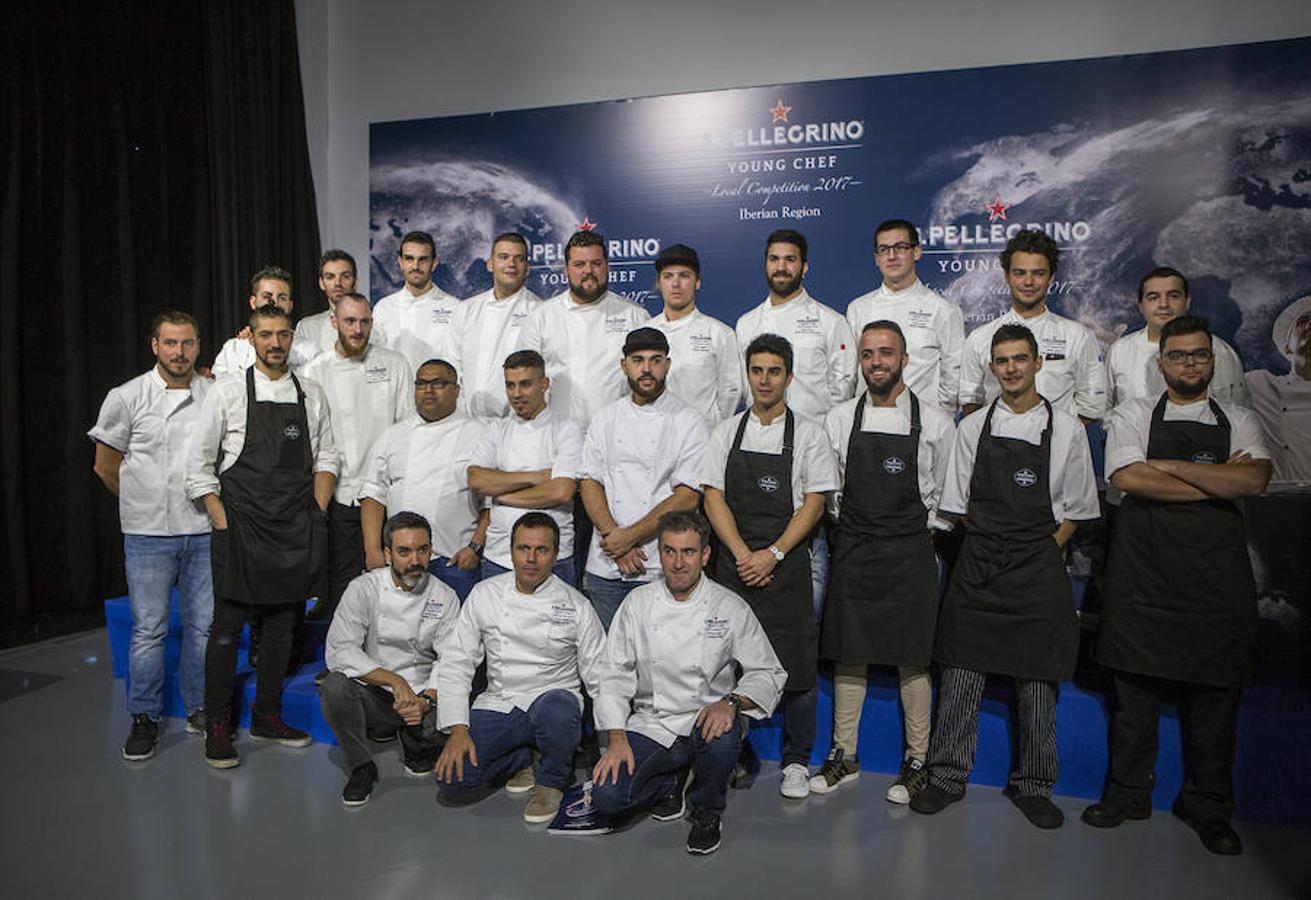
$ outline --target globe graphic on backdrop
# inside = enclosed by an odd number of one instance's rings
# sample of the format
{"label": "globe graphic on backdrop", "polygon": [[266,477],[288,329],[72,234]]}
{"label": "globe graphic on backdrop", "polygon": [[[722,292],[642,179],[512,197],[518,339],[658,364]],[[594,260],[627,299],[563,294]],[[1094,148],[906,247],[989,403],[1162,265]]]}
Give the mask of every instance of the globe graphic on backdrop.
{"label": "globe graphic on backdrop", "polygon": [[[930,221],[989,222],[978,198],[1005,198],[1009,222],[1087,221],[1091,230],[1086,249],[1076,246],[1063,254],[1057,278],[1070,284],[1068,293],[1053,293],[1051,307],[1094,328],[1105,343],[1140,324],[1135,304],[1138,279],[1156,265],[1170,265],[1187,274],[1192,285],[1192,312],[1209,317],[1215,331],[1231,340],[1249,368],[1287,368],[1269,336],[1276,313],[1311,287],[1311,97],[1259,98],[1239,94],[1211,99],[1210,107],[1163,111],[1154,117],[1101,132],[1071,124],[1040,133],[1006,136],[952,150],[938,164],[966,170],[936,191]],[[986,322],[1010,303],[998,270],[974,270],[951,280],[944,293],[962,306],[968,323]]]}
{"label": "globe graphic on backdrop", "polygon": [[518,231],[533,245],[565,242],[581,218],[563,202],[513,169],[497,164],[468,159],[379,166],[371,170],[370,236],[369,249],[371,298],[374,302],[404,285],[395,260],[403,234],[414,229],[430,232],[436,242],[439,264],[433,276],[440,288],[458,297],[465,298],[491,287],[491,277],[484,266],[494,237],[505,231]]}

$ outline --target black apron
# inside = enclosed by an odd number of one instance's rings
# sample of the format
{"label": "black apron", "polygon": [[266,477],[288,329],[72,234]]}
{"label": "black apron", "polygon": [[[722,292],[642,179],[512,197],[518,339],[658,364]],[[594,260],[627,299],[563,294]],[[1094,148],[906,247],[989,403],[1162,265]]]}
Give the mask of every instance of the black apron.
{"label": "black apron", "polygon": [[935,643],[934,660],[944,665],[1035,680],[1061,680],[1073,675],[1078,645],[1078,628],[1071,585],[1060,548],[1052,537],[1057,527],[1051,508],[1051,440],[1053,413],[1049,402],[1043,399],[1048,418],[1038,447],[1022,439],[992,436],[992,419],[999,399],[991,403],[980,435],[971,482],[964,543],[944,599]]}
{"label": "black apron", "polygon": [[[1122,501],[1108,564],[1106,597],[1095,658],[1108,668],[1196,684],[1239,688],[1251,683],[1258,640],[1257,602],[1242,513],[1233,501],[1217,499],[1188,502],[1161,502],[1128,495]],[[1230,424],[1215,400],[1209,401],[1218,424],[1164,420],[1167,398],[1164,394],[1153,411],[1146,458],[1222,463],[1230,456]]]}
{"label": "black apron", "polygon": [[[808,690],[816,684],[817,652],[808,538],[792,550],[773,571],[773,580],[764,587],[748,587],[737,574],[735,558],[721,545],[715,559],[715,580],[747,600],[789,676],[785,688],[790,691]],[[741,538],[752,551],[768,547],[785,531],[795,511],[792,500],[792,474],[795,422],[791,408],[787,410],[782,453],[770,454],[740,449],[750,411],[744,413],[728,457],[725,474],[725,501],[733,513]]]}
{"label": "black apron", "polygon": [[296,403],[256,402],[253,365],[246,373],[247,414],[244,444],[236,462],[219,476],[228,529],[215,532],[212,544],[215,595],[238,603],[265,605],[300,602],[318,593],[326,566],[328,536],[326,518],[313,498],[313,463],[304,394],[297,377],[289,373],[298,394]]}
{"label": "black apron", "polygon": [[920,403],[909,390],[911,426],[907,435],[862,431],[865,401],[858,402],[848,442],[840,519],[831,533],[832,557],[821,632],[820,656],[842,664],[868,663],[926,668],[931,659],[938,608],[938,570],[919,483],[918,458],[921,430]]}

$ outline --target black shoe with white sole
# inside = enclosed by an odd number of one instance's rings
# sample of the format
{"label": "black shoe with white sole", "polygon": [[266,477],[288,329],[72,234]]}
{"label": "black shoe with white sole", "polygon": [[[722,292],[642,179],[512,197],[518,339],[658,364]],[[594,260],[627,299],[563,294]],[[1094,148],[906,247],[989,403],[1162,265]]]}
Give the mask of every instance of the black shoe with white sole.
{"label": "black shoe with white sole", "polygon": [[378,780],[378,771],[376,765],[372,760],[355,768],[342,792],[342,803],[349,807],[360,807],[369,801],[372,791]]}
{"label": "black shoe with white sole", "polygon": [[689,813],[691,828],[687,842],[687,851],[692,854],[701,855],[709,855],[717,850],[721,842],[721,817],[715,813],[693,807]]}
{"label": "black shoe with white sole", "polygon": [[143,714],[132,715],[132,724],[130,732],[122,751],[123,759],[131,761],[143,761],[151,758],[155,754],[158,741],[159,725],[147,715]]}
{"label": "black shoe with white sole", "polygon": [[651,810],[651,818],[657,821],[671,821],[682,819],[686,812],[686,795],[690,773],[690,769],[683,769],[679,775],[674,789],[660,800]]}

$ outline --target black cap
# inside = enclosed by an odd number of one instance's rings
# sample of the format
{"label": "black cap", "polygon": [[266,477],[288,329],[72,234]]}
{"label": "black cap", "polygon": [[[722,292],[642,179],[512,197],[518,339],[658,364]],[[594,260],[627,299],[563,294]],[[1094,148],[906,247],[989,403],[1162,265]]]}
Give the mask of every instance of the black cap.
{"label": "black cap", "polygon": [[631,331],[627,335],[622,350],[624,356],[643,350],[657,350],[668,355],[669,349],[668,340],[663,332],[656,328],[650,327],[642,327]]}
{"label": "black cap", "polygon": [[670,265],[680,265],[689,267],[699,275],[700,267],[698,254],[693,248],[680,243],[663,248],[655,259],[655,268],[657,272]]}

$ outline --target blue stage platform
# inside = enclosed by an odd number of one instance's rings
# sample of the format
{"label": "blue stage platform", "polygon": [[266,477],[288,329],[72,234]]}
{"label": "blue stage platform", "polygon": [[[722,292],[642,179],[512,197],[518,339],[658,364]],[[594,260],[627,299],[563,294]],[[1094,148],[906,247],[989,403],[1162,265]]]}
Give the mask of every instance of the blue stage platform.
{"label": "blue stage platform", "polygon": [[[1311,746],[1311,698],[1306,691],[1275,685],[1259,685],[1245,691],[1241,714],[1236,771],[1236,820],[1295,827],[1311,827],[1311,766],[1306,763],[1305,747]],[[1108,697],[1067,682],[1062,684],[1057,709],[1057,734],[1062,772],[1055,791],[1062,795],[1092,798],[1099,797],[1107,765]],[[873,669],[860,729],[861,766],[866,771],[896,773],[901,761],[901,724],[895,671]],[[1005,785],[1011,750],[1010,717],[1014,698],[1005,679],[989,686],[981,709],[978,751],[971,783],[983,785]],[[285,683],[282,714],[288,723],[308,731],[317,742],[336,743],[322,715],[313,678],[323,667],[323,645],[327,623],[306,622],[306,653],[315,657]],[[1178,709],[1166,705],[1161,716],[1155,807],[1168,809],[1183,780]],[[126,596],[104,602],[115,677],[126,679],[131,620]],[[175,603],[166,644],[165,715],[181,718],[184,713],[176,683],[181,630]],[[777,760],[782,734],[781,716],[751,728],[752,744],[761,758]],[[832,705],[831,679],[821,677],[818,739],[813,759],[818,764],[828,753]],[[254,694],[253,670],[247,665],[244,633],[238,659],[238,688],[241,694],[240,726],[247,727]]]}

